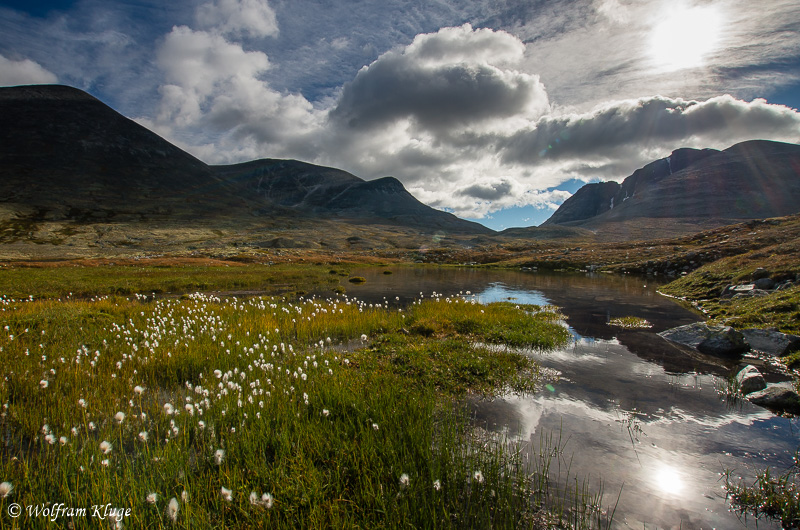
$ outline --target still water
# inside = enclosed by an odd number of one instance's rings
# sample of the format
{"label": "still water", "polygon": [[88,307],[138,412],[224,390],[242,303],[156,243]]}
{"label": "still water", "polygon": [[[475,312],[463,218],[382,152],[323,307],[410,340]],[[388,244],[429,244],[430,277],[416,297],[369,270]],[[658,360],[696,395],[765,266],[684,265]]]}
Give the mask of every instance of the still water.
{"label": "still water", "polygon": [[[367,269],[354,272],[368,281],[360,286],[343,282],[349,296],[372,302],[405,303],[434,292],[449,296],[468,291],[482,303],[511,299],[519,303],[552,304],[561,308],[574,339],[566,348],[548,352],[528,351],[543,366],[559,374],[533,396],[511,396],[476,403],[474,413],[478,425],[528,442],[534,455],[544,436],[560,437],[570,466],[571,479],[598,489],[602,480],[603,505],[615,509],[614,528],[780,528],[775,525],[731,512],[724,496],[722,472],[727,469],[751,482],[755,473],[769,466],[778,473],[787,470],[800,443],[799,420],[780,417],[747,402],[731,405],[717,393],[723,379],[744,364],[692,353],[671,344],[655,334],[661,330],[701,320],[702,316],[657,293],[655,280],[627,276],[458,269],[396,267],[387,275],[383,269]],[[643,317],[653,324],[652,329],[627,331],[607,325],[610,319],[627,316]],[[768,381],[787,379],[779,374],[769,374]]]}

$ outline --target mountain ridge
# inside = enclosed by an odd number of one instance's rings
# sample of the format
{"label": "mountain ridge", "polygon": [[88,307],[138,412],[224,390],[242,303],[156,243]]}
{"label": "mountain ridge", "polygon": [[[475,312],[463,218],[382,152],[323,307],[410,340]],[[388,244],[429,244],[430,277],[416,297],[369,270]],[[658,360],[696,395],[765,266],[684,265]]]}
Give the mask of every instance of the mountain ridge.
{"label": "mountain ridge", "polygon": [[32,85],[0,88],[0,114],[11,126],[0,129],[0,204],[3,210],[49,219],[81,221],[158,218],[173,220],[241,216],[250,219],[284,216],[298,220],[332,219],[352,223],[375,223],[429,231],[442,230],[464,234],[493,234],[493,230],[420,203],[393,177],[367,181],[341,170],[297,161],[267,159],[222,166],[210,166],[114,110],[84,91],[63,85]]}
{"label": "mountain ridge", "polygon": [[694,220],[706,227],[728,224],[742,220],[784,216],[800,212],[800,145],[764,140],[748,140],[734,145],[724,150],[683,148],[673,151],[670,156],[652,162],[639,169],[619,183],[613,181],[587,184],[564,202],[542,226],[546,227],[555,225],[586,228],[599,232],[615,223],[629,223],[638,220],[681,219],[689,226]]}

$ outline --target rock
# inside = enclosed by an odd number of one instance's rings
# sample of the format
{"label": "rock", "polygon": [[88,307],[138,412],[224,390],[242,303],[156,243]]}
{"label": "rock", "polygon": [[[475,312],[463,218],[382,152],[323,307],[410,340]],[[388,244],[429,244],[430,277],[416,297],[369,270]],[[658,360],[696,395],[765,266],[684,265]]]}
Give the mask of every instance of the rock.
{"label": "rock", "polygon": [[705,323],[695,323],[674,328],[658,333],[665,339],[694,348],[705,354],[725,357],[736,356],[749,350],[749,345],[742,334],[732,328],[725,326],[709,326]]}
{"label": "rock", "polygon": [[736,292],[732,299],[748,298],[759,297],[769,296],[769,292],[765,290],[757,289],[744,290],[746,291]]}
{"label": "rock", "polygon": [[762,267],[757,267],[754,271],[751,276],[752,280],[754,281],[765,278],[769,277],[770,273],[766,269]]}
{"label": "rock", "polygon": [[740,394],[747,395],[762,390],[767,386],[765,379],[758,369],[752,365],[748,365],[736,374],[736,378]]}
{"label": "rock", "polygon": [[754,282],[755,289],[767,290],[771,290],[775,288],[776,282],[767,276],[766,278],[760,278]]}
{"label": "rock", "polygon": [[748,395],[747,397],[749,401],[757,405],[762,406],[774,411],[787,412],[792,414],[796,414],[800,413],[800,399],[792,383],[787,382],[769,385],[765,389]]}
{"label": "rock", "polygon": [[753,349],[771,356],[783,356],[794,351],[800,350],[800,336],[783,333],[774,330],[756,329],[746,329],[741,331],[747,341]]}
{"label": "rock", "polygon": [[721,356],[737,356],[747,352],[750,348],[742,333],[728,326],[708,328],[711,332],[707,338],[696,346],[699,351],[708,355]]}

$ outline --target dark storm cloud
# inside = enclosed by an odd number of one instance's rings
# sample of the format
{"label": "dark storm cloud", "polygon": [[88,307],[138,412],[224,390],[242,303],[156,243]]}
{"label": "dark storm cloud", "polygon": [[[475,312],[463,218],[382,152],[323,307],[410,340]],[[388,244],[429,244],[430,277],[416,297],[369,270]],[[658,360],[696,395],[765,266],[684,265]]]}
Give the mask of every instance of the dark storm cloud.
{"label": "dark storm cloud", "polygon": [[458,126],[474,124],[487,120],[544,111],[547,107],[547,95],[537,76],[499,67],[495,64],[512,63],[521,57],[524,46],[519,40],[505,33],[486,30],[473,31],[470,26],[447,28],[437,33],[420,36],[406,50],[387,52],[369,66],[361,69],[352,82],[345,84],[340,100],[330,114],[333,122],[355,129],[367,129],[382,126],[403,119],[408,119],[428,130],[444,130]]}
{"label": "dark storm cloud", "polygon": [[538,120],[533,127],[515,133],[501,143],[505,162],[528,163],[543,159],[564,160],[600,155],[611,157],[661,144],[674,145],[689,141],[693,143],[706,136],[712,136],[717,140],[713,143],[726,142],[733,143],[743,137],[756,138],[783,135],[792,130],[800,131],[800,115],[787,107],[769,104],[759,99],[749,102],[738,100],[730,96],[720,96],[704,101],[691,101],[661,97],[646,98],[609,104],[589,113],[546,116]]}

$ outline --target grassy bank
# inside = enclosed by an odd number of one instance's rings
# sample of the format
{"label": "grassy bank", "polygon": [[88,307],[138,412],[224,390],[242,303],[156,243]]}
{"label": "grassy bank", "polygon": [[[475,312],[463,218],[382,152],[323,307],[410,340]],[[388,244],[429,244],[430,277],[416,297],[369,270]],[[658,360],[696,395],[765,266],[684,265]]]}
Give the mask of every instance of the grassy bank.
{"label": "grassy bank", "polygon": [[[476,435],[459,404],[467,393],[490,395],[508,389],[531,390],[537,369],[528,357],[488,346],[494,343],[549,347],[568,339],[553,310],[497,304],[482,306],[458,299],[430,299],[401,310],[347,300],[222,299],[198,295],[162,300],[114,295],[88,300],[3,299],[0,315],[2,359],[0,434],[3,438],[0,495],[13,488],[0,506],[0,525],[11,529],[45,524],[34,512],[49,506],[52,526],[96,526],[100,521],[92,506],[112,506],[126,527],[236,528],[355,527],[534,527],[543,521],[519,452],[502,439]],[[53,521],[53,505],[88,509],[87,515],[58,513]],[[32,512],[13,519],[7,510],[12,502]]]}
{"label": "grassy bank", "polygon": [[205,291],[249,290],[272,293],[331,287],[337,285],[341,274],[346,274],[346,268],[321,264],[306,264],[301,266],[289,263],[268,264],[206,259],[188,260],[163,260],[129,261],[123,264],[105,261],[84,261],[39,263],[34,266],[16,266],[0,268],[0,293],[13,298],[34,296],[34,298],[83,297],[111,294],[127,295],[137,293],[179,293]]}
{"label": "grassy bank", "polygon": [[800,242],[793,241],[771,247],[720,259],[704,266],[660,288],[660,292],[689,301],[706,313],[712,322],[733,326],[737,328],[764,328],[773,327],[787,333],[800,334],[800,286],[796,285],[785,290],[770,292],[767,296],[750,298],[720,298],[726,286],[750,283],[756,269],[761,268],[765,270],[765,275],[778,282],[795,280],[800,274]]}

